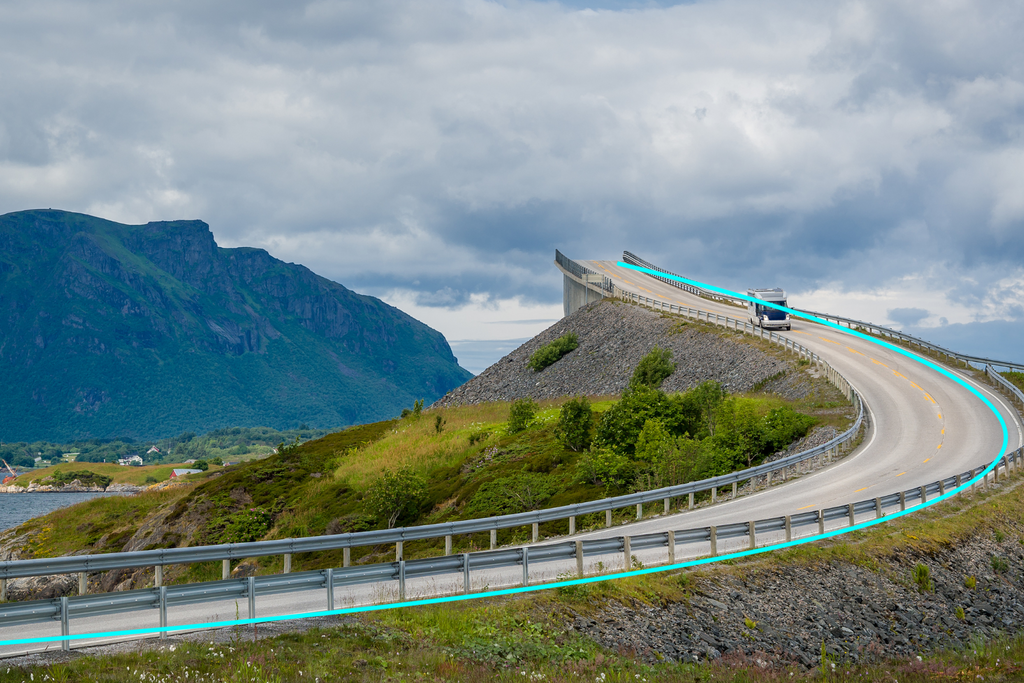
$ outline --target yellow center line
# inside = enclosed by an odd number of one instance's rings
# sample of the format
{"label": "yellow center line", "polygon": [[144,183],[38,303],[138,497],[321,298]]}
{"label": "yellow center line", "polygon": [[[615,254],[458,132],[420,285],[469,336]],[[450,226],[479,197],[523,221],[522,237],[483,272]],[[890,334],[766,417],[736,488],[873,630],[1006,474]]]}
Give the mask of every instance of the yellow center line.
{"label": "yellow center line", "polygon": [[938,415],[938,419],[942,420],[942,415],[940,412]]}
{"label": "yellow center line", "polygon": [[826,342],[835,344],[840,345],[842,345],[840,343],[830,339],[819,336],[819,339]]}
{"label": "yellow center line", "polygon": [[854,493],[858,493],[865,490],[870,487],[864,487],[854,491]]}
{"label": "yellow center line", "polygon": [[925,463],[929,462],[931,458],[927,458],[922,462]]}
{"label": "yellow center line", "polygon": [[848,351],[855,354],[860,355],[864,355],[863,353],[851,347],[847,346]]}
{"label": "yellow center line", "polygon": [[906,472],[906,471],[905,471],[895,476],[898,477],[902,476],[907,473]]}
{"label": "yellow center line", "polygon": [[800,508],[798,508],[798,510],[802,510],[814,507],[813,503],[812,505],[805,506]]}
{"label": "yellow center line", "polygon": [[940,444],[937,446],[937,450],[942,448],[942,444]]}
{"label": "yellow center line", "polygon": [[941,434],[943,434],[944,436],[945,430],[943,427],[941,430]]}
{"label": "yellow center line", "polygon": [[911,381],[910,383],[913,388],[923,391],[923,389],[915,383]]}

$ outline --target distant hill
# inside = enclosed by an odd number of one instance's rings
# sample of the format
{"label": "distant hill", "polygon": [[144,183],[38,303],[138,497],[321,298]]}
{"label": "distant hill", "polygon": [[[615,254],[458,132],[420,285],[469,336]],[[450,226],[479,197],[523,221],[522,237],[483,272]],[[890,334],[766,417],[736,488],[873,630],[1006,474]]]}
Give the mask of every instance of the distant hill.
{"label": "distant hill", "polygon": [[207,224],[201,221],[154,222],[134,227],[85,215],[53,210],[33,210],[0,215],[0,441],[65,441],[93,437],[152,438],[238,425],[289,428],[304,423],[317,428],[333,428],[392,417],[421,397],[428,404],[471,377],[456,361],[443,335],[374,297],[359,295],[298,265],[285,263],[256,248],[218,248]]}

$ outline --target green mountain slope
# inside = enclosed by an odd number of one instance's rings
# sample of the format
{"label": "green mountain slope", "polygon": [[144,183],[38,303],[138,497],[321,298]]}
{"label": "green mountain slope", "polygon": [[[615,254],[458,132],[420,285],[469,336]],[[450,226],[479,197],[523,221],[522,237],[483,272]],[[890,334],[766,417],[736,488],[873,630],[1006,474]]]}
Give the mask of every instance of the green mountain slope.
{"label": "green mountain slope", "polygon": [[146,438],[239,425],[264,425],[283,429],[303,422],[326,429],[391,417],[420,397],[430,402],[472,376],[459,366],[442,334],[373,297],[359,295],[300,266],[279,261],[258,248],[218,248],[208,226],[200,221],[155,222],[139,226],[124,225],[84,215],[52,210],[36,210],[0,215],[0,437],[3,441],[124,436]]}

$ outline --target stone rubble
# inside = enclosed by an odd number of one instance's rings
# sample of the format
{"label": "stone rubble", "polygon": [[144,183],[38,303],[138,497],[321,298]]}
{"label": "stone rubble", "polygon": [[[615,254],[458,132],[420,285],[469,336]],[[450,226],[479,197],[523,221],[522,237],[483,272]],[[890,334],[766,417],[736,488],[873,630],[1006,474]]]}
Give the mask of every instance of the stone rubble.
{"label": "stone rubble", "polygon": [[[443,407],[531,397],[537,399],[576,395],[597,396],[619,394],[625,389],[637,364],[655,346],[671,349],[678,368],[661,386],[667,392],[684,391],[708,379],[717,380],[731,393],[748,391],[756,387],[792,398],[801,398],[807,394],[811,372],[791,372],[796,365],[780,351],[766,351],[746,335],[658,312],[620,301],[604,300],[584,307],[556,323],[503,358],[480,374],[436,401],[431,407]],[[538,373],[527,366],[529,359],[540,347],[569,332],[577,334],[579,347]]]}
{"label": "stone rubble", "polygon": [[[610,603],[589,617],[579,616],[569,626],[609,648],[632,653],[650,663],[666,660],[689,662],[717,660],[809,668],[821,666],[823,645],[829,663],[872,661],[894,656],[913,656],[937,649],[967,647],[974,638],[990,638],[1024,629],[1024,550],[1017,536],[999,541],[988,535],[932,556],[905,551],[881,563],[877,572],[855,564],[787,565],[754,567],[746,571],[691,578],[692,597],[688,601],[657,606]],[[933,588],[922,591],[912,577],[917,563],[928,566]],[[976,577],[974,589],[966,585],[967,577]]]}

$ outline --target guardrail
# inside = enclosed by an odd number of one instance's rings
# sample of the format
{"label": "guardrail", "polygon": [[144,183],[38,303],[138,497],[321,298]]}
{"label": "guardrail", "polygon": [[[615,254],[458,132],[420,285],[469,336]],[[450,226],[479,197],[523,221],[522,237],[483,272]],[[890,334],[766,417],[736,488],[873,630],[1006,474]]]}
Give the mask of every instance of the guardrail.
{"label": "guardrail", "polygon": [[[584,558],[621,554],[624,572],[634,567],[634,551],[666,548],[668,565],[677,563],[682,557],[718,556],[720,542],[743,538],[748,549],[790,543],[800,529],[812,527],[811,536],[846,525],[855,526],[858,515],[884,516],[887,510],[905,510],[962,485],[986,469],[987,463],[968,471],[911,489],[834,507],[759,520],[630,536],[580,540],[428,558],[356,567],[331,568],[315,571],[141,589],[108,594],[56,598],[0,605],[0,627],[60,620],[62,636],[70,636],[70,619],[142,610],[157,610],[160,628],[167,628],[169,607],[219,600],[245,600],[249,619],[256,618],[256,596],[310,590],[324,590],[327,611],[335,610],[335,588],[387,581],[395,585],[399,601],[405,601],[408,579],[461,574],[463,593],[472,593],[471,575],[474,570],[522,568],[522,586],[530,585],[530,567],[545,563],[575,561],[576,577],[586,576]],[[1004,456],[991,473],[995,482],[1021,469],[1024,447]],[[759,545],[758,536],[766,534],[784,534],[784,539]],[[62,640],[62,649],[70,649],[70,640]],[[987,474],[982,485],[989,484]],[[841,520],[841,525],[828,525]]]}
{"label": "guardrail", "polygon": [[[1024,364],[996,360],[960,354],[905,333],[871,323],[823,313],[793,308],[799,312],[846,325],[851,328],[858,327],[870,333],[885,337],[891,337],[968,364],[972,363],[1006,368],[1010,370],[1024,371]],[[703,297],[733,302],[745,306],[747,302],[743,300],[725,296],[669,278],[648,274],[652,277],[688,292]],[[644,260],[628,251],[623,252],[623,262],[671,275],[679,276]]]}
{"label": "guardrail", "polygon": [[570,274],[586,287],[595,289],[605,296],[610,297],[614,295],[614,286],[612,280],[606,276],[589,269],[570,259],[556,249],[555,256],[555,263],[565,272]]}

